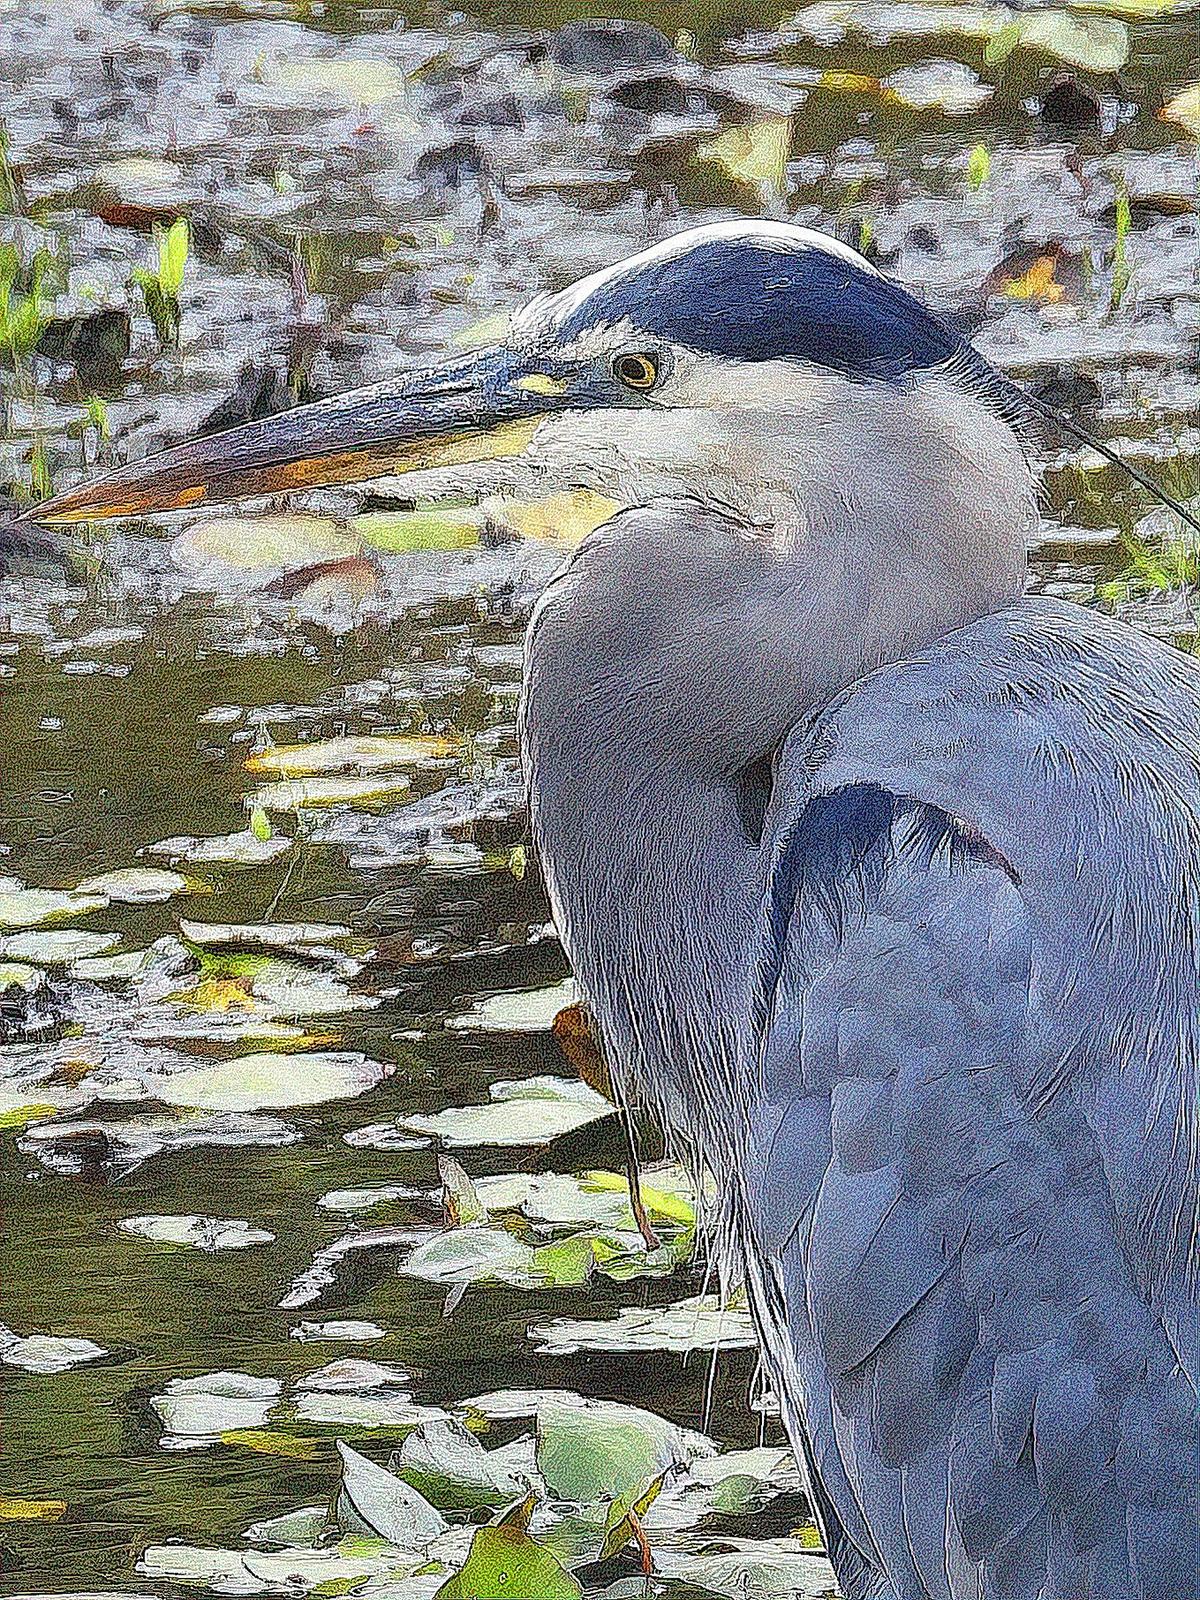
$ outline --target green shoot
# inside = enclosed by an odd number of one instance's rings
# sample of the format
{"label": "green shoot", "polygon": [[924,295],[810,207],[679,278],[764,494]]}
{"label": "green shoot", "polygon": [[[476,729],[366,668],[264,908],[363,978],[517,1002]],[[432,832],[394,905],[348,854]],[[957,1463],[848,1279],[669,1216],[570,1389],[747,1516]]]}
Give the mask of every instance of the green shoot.
{"label": "green shoot", "polygon": [[16,245],[0,242],[0,346],[7,354],[9,364],[16,372],[36,348],[49,320],[45,281],[52,260],[45,250],[36,251],[26,271]]}
{"label": "green shoot", "polygon": [[1131,221],[1130,201],[1123,182],[1119,180],[1116,195],[1114,241],[1112,261],[1112,277],[1109,306],[1110,314],[1116,311],[1128,287],[1131,276],[1127,253],[1127,242]]}
{"label": "green shoot", "polygon": [[145,308],[161,345],[165,348],[178,346],[181,314],[179,296],[183,285],[190,248],[190,233],[187,219],[180,217],[167,230],[156,230],[157,261],[154,269],[134,268],[130,281],[141,291]]}
{"label": "green shoot", "polygon": [[968,153],[967,173],[968,187],[973,192],[977,191],[989,180],[991,168],[990,154],[986,145],[978,142]]}

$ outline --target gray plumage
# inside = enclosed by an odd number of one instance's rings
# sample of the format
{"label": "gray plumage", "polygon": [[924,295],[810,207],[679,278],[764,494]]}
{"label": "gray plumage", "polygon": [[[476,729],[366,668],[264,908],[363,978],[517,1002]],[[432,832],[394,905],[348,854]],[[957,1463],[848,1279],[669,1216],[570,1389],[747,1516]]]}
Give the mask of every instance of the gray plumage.
{"label": "gray plumage", "polygon": [[622,514],[588,539],[548,590],[529,629],[523,728],[533,819],[559,927],[618,1069],[719,1181],[726,1243],[747,1282],[767,1361],[844,1596],[859,1600],[1200,1600],[1200,1327],[1196,1249],[1200,1131],[1200,671],[1194,662],[1099,615],[1021,595],[1033,500],[1015,436],[968,389],[941,403],[934,378],[907,392],[836,380],[829,425],[755,419],[794,482],[799,530],[779,541],[693,482]]}

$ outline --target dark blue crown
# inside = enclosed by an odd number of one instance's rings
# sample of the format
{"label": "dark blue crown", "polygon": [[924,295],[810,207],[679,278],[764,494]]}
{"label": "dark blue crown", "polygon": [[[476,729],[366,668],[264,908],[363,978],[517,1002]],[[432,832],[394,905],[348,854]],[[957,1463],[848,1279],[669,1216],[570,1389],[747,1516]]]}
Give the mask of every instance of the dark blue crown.
{"label": "dark blue crown", "polygon": [[902,288],[842,254],[818,247],[774,250],[752,240],[716,239],[701,241],[681,255],[648,261],[602,283],[570,315],[559,333],[567,340],[598,324],[628,319],[647,334],[699,350],[747,361],[790,358],[813,363],[857,379],[897,380],[912,372],[932,368],[968,354],[966,342]]}

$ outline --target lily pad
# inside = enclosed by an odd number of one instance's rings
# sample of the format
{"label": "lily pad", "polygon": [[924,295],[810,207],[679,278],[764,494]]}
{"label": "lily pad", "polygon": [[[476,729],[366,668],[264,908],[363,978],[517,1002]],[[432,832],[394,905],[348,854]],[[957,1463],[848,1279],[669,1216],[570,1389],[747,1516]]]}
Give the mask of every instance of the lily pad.
{"label": "lily pad", "polygon": [[429,1137],[412,1135],[400,1121],[370,1124],[358,1129],[351,1130],[343,1135],[344,1142],[356,1148],[367,1148],[391,1151],[411,1151],[426,1148],[430,1142]]}
{"label": "lily pad", "polygon": [[360,540],[333,519],[299,514],[215,517],[190,524],[172,543],[172,558],[181,569],[200,581],[222,583],[252,575],[264,580],[320,563],[359,553]]}
{"label": "lily pad", "polygon": [[630,1352],[648,1350],[667,1350],[685,1353],[697,1349],[754,1348],[758,1342],[753,1322],[746,1308],[723,1306],[716,1296],[699,1296],[665,1308],[624,1307],[615,1319],[579,1320],[562,1317],[529,1330],[539,1354],[566,1356],[585,1351]]}
{"label": "lily pad", "polygon": [[677,1579],[703,1591],[735,1600],[777,1600],[781,1594],[800,1600],[829,1600],[836,1592],[836,1580],[828,1560],[792,1539],[775,1541],[722,1539],[704,1542],[696,1549],[655,1548],[655,1570],[662,1577]]}
{"label": "lily pad", "polygon": [[348,927],[338,924],[300,923],[278,924],[216,924],[180,919],[180,930],[183,938],[193,944],[206,948],[230,945],[242,948],[291,949],[323,948],[355,950],[363,948],[365,943]]}
{"label": "lily pad", "polygon": [[450,1147],[540,1145],[612,1112],[609,1102],[579,1081],[540,1075],[526,1080],[497,1082],[490,1087],[491,1104],[448,1109],[438,1113],[398,1118],[400,1126],[413,1132],[434,1136]]}
{"label": "lily pad", "polygon": [[585,1505],[644,1493],[656,1478],[688,1463],[695,1454],[714,1454],[715,1446],[697,1435],[690,1435],[663,1418],[634,1407],[596,1400],[543,1402],[537,1416],[537,1465],[550,1491],[560,1500]]}
{"label": "lily pad", "polygon": [[321,1208],[342,1213],[357,1214],[366,1212],[381,1204],[418,1197],[422,1191],[401,1184],[389,1184],[369,1187],[334,1190],[320,1197],[317,1203]]}
{"label": "lily pad", "polygon": [[584,1590],[552,1553],[537,1543],[528,1533],[529,1510],[523,1506],[494,1525],[478,1529],[473,1538],[467,1558],[461,1570],[436,1591],[436,1600],[476,1600],[480,1597],[512,1594],[526,1600],[582,1600]]}
{"label": "lily pad", "polygon": [[577,1001],[577,992],[573,980],[568,979],[555,986],[537,990],[499,994],[477,1002],[466,1012],[447,1021],[446,1026],[450,1030],[510,1032],[538,1032],[550,1030],[559,1011]]}
{"label": "lily pad", "polygon": [[112,871],[87,879],[78,886],[78,893],[93,896],[102,896],[111,901],[129,904],[151,904],[164,902],[174,895],[188,890],[189,882],[183,875],[164,869],[131,867]]}
{"label": "lily pad", "polygon": [[330,1393],[358,1393],[396,1387],[407,1387],[412,1376],[401,1367],[352,1358],[341,1358],[328,1363],[298,1381],[296,1389]]}
{"label": "lily pad", "polygon": [[322,1322],[303,1321],[290,1329],[290,1338],[305,1342],[318,1341],[375,1341],[386,1337],[385,1330],[372,1322],[352,1319],[334,1320]]}
{"label": "lily pad", "polygon": [[259,865],[275,858],[291,848],[292,840],[285,834],[276,833],[264,838],[248,828],[238,832],[201,838],[182,836],[162,840],[145,847],[145,853],[175,861],[245,865]]}
{"label": "lily pad", "polygon": [[241,1111],[315,1105],[334,1100],[354,1097],[377,1085],[393,1069],[354,1052],[314,1052],[295,1054],[263,1052],[150,1079],[153,1094],[170,1104],[215,1111]]}
{"label": "lily pad", "polygon": [[245,761],[246,770],[256,774],[269,774],[293,778],[349,772],[365,774],[415,766],[442,759],[457,752],[458,741],[443,736],[423,735],[360,736],[342,737],[305,744],[268,747],[252,754]]}
{"label": "lily pad", "polygon": [[342,1462],[342,1480],[335,1513],[343,1530],[360,1532],[383,1538],[402,1548],[423,1551],[431,1540],[447,1530],[449,1525],[440,1512],[409,1484],[339,1441],[338,1449]]}
{"label": "lily pad", "polygon": [[380,1391],[351,1393],[305,1392],[297,1398],[296,1417],[301,1421],[339,1429],[383,1430],[392,1433],[403,1433],[445,1415],[439,1408],[415,1403],[408,1394]]}
{"label": "lily pad", "polygon": [[9,960],[30,962],[43,965],[64,965],[114,949],[121,941],[120,934],[62,930],[63,931],[27,932],[0,939],[0,955]]}
{"label": "lily pad", "polygon": [[104,907],[108,901],[102,893],[27,888],[14,879],[2,879],[0,883],[0,929],[27,929],[73,918]]}
{"label": "lily pad", "polygon": [[489,1451],[456,1419],[446,1418],[424,1424],[410,1434],[389,1464],[392,1471],[434,1504],[445,1510],[467,1510],[481,1506],[501,1506],[529,1493],[530,1484],[511,1470],[504,1459]]}
{"label": "lily pad", "polygon": [[105,1357],[109,1353],[104,1347],[81,1337],[38,1334],[22,1337],[0,1324],[0,1362],[36,1374],[47,1375],[65,1372],[76,1366]]}
{"label": "lily pad", "polygon": [[485,1281],[527,1282],[534,1270],[534,1250],[503,1229],[482,1227],[458,1227],[442,1232],[415,1248],[400,1270],[407,1276],[445,1285],[470,1284]]}
{"label": "lily pad", "polygon": [[226,1431],[262,1428],[282,1392],[279,1380],[228,1371],[220,1371],[185,1379],[171,1379],[163,1393],[152,1398],[151,1405],[165,1427],[159,1447],[171,1450],[202,1448],[217,1443]]}
{"label": "lily pad", "polygon": [[156,1242],[189,1246],[208,1252],[233,1249],[237,1250],[274,1241],[275,1235],[266,1229],[258,1228],[245,1221],[190,1215],[143,1215],[120,1220],[117,1225],[122,1231]]}
{"label": "lily pad", "polygon": [[382,771],[373,776],[319,776],[284,780],[258,788],[247,797],[246,805],[269,812],[291,812],[311,807],[316,808],[340,805],[368,805],[404,794],[411,788],[410,779],[397,772]]}

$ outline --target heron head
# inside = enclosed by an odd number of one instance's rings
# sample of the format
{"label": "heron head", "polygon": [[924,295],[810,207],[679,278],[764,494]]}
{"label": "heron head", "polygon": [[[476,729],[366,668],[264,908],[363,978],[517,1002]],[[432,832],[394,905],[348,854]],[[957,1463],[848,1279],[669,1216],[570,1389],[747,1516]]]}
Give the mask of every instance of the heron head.
{"label": "heron head", "polygon": [[734,509],[749,523],[778,521],[801,465],[829,446],[843,460],[848,446],[868,460],[889,417],[898,450],[912,437],[906,407],[936,384],[980,398],[991,371],[965,340],[853,250],[826,236],[791,224],[746,220],[694,229],[532,302],[515,316],[504,342],[445,364],[194,441],[52,500],[33,514],[51,525],[104,516],[132,515],[417,471],[414,493],[479,486],[537,493],[571,486],[596,489],[625,505],[681,494]]}

